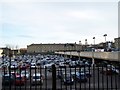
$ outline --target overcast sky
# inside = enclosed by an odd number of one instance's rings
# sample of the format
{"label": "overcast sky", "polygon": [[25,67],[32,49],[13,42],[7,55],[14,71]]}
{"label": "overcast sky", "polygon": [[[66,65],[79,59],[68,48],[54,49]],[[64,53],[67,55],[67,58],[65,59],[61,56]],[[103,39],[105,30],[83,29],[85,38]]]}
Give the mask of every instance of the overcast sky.
{"label": "overcast sky", "polygon": [[20,48],[26,48],[28,44],[29,45],[33,43],[37,44],[42,43],[75,43],[73,42],[79,43],[80,40],[84,45],[87,38],[88,44],[93,44],[93,37],[95,37],[95,43],[105,42],[105,38],[102,36],[107,33],[107,41],[114,41],[114,38],[118,37],[118,0],[108,0],[104,1],[100,0],[73,0],[70,1],[66,0],[62,1],[64,0],[58,1],[52,0],[48,2],[48,0],[41,1],[41,2],[37,0],[17,0],[19,1],[11,0],[2,0],[0,3],[0,47],[3,47],[9,44],[15,48],[17,46]]}

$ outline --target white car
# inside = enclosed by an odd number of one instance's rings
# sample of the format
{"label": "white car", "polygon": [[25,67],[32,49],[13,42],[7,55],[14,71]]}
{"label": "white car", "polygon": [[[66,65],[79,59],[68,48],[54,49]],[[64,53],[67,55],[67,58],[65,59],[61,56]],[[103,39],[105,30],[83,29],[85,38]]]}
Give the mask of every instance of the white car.
{"label": "white car", "polygon": [[50,68],[51,68],[54,63],[49,63],[51,64],[45,64],[44,67],[45,69],[45,67]]}
{"label": "white car", "polygon": [[31,78],[30,77],[30,75],[29,71],[25,71],[25,70],[21,72],[21,76],[26,78],[27,79]]}
{"label": "white car", "polygon": [[33,69],[37,68],[37,67],[35,63],[31,63],[31,69]]}
{"label": "white car", "polygon": [[35,73],[37,74],[33,74],[32,79],[32,84],[34,85],[39,84],[43,84],[43,76],[39,73]]}
{"label": "white car", "polygon": [[16,65],[11,65],[10,68],[13,69],[17,69],[19,67]]}

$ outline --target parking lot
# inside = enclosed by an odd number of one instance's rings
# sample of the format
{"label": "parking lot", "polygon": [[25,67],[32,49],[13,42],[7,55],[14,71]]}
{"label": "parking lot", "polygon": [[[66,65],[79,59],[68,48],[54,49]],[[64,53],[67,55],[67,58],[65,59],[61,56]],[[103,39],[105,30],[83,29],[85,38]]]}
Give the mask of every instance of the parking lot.
{"label": "parking lot", "polygon": [[[104,90],[102,89],[113,90],[119,90],[120,88],[119,83],[120,85],[120,78],[119,69],[118,69],[112,65],[110,67],[108,64],[110,70],[110,68],[114,68],[114,73],[113,71],[108,73],[108,67],[100,67],[102,66],[97,67],[96,65],[94,66],[91,65],[91,62],[85,59],[81,60],[73,60],[69,58],[64,58],[63,56],[53,55],[43,55],[37,54],[39,55],[25,55],[19,56],[12,58],[5,57],[1,60],[3,61],[1,64],[1,79],[5,80],[2,78],[7,74],[14,75],[9,73],[14,73],[15,77],[13,83],[4,85],[2,80],[3,87],[2,85],[2,89],[5,90],[13,90],[18,89],[23,90],[21,89],[27,90],[31,90],[36,89],[34,90],[40,89],[44,90],[45,89],[52,89],[53,87],[53,80],[56,80],[56,88],[60,90],[78,90],[76,89],[80,90],[80,88],[85,89],[92,89],[97,90],[98,88]],[[20,82],[16,81],[17,75],[21,75],[19,76],[22,77],[21,71],[25,71],[25,76],[24,74],[25,80],[20,80]],[[33,77],[34,75],[37,76],[39,72],[40,76],[41,74],[40,83],[42,79],[43,80],[42,84],[38,84],[36,83],[38,79],[35,79],[35,82]],[[66,80],[67,76],[68,73],[70,78],[69,82]],[[55,65],[55,68],[52,69],[52,65]],[[77,73],[81,74],[78,76],[78,78],[76,73]],[[85,77],[81,78],[83,74],[84,76]],[[16,85],[17,82],[20,85]],[[88,74],[91,76],[86,76]],[[22,84],[21,82],[23,82],[23,86]],[[55,69],[55,73],[54,70],[54,69]],[[74,77],[72,76],[75,75]],[[25,78],[28,77],[27,79]],[[34,82],[35,84],[32,83]],[[27,74],[28,72],[28,76]],[[61,73],[63,74],[60,74]],[[54,74],[56,75],[53,75]],[[54,76],[56,77],[53,77]],[[59,76],[61,77],[58,77]]]}

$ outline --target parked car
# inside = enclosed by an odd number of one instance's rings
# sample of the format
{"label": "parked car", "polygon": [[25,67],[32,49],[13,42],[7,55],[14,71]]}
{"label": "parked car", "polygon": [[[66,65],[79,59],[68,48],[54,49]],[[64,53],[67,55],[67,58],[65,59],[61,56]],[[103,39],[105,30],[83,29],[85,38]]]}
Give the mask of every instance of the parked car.
{"label": "parked car", "polygon": [[31,69],[36,69],[37,67],[35,63],[31,63]]}
{"label": "parked car", "polygon": [[20,75],[19,72],[15,71],[11,71],[11,76],[12,74],[15,78],[17,76],[15,75]]}
{"label": "parked car", "polygon": [[107,65],[107,67],[103,68],[104,69],[100,71],[100,73],[108,75],[119,74],[120,73],[119,70],[112,65]]}
{"label": "parked car", "polygon": [[39,73],[35,73],[37,74],[33,74],[32,79],[32,84],[34,85],[41,84],[42,86],[43,82],[43,76]]}
{"label": "parked car", "polygon": [[13,75],[7,74],[6,74],[2,76],[2,85],[6,85],[11,84],[12,85],[13,84],[15,79]]}
{"label": "parked car", "polygon": [[57,70],[57,77],[58,79],[62,79],[63,78],[63,74],[62,70]]}
{"label": "parked car", "polygon": [[21,71],[22,70],[24,70],[28,67],[25,65],[26,64],[20,66]]}
{"label": "parked car", "polygon": [[24,77],[26,78],[24,79],[29,79],[30,78],[30,74],[29,71],[24,70],[24,71],[21,72],[21,76]]}
{"label": "parked car", "polygon": [[79,71],[81,74],[85,74],[87,77],[91,77],[92,75],[90,71],[88,70],[90,69],[85,68],[81,68],[81,70]]}
{"label": "parked car", "polygon": [[77,66],[78,65],[74,62],[70,62],[72,63],[69,63],[69,67],[72,68],[73,66],[73,68]]}
{"label": "parked car", "polygon": [[11,65],[10,67],[11,71],[12,69],[15,70],[13,69],[18,69],[18,66],[16,65]]}
{"label": "parked car", "polygon": [[74,79],[79,82],[87,82],[87,77],[85,73],[76,72],[76,76],[74,76]]}
{"label": "parked car", "polygon": [[72,76],[73,75],[67,74],[65,76],[64,74],[63,81],[65,85],[73,85],[74,84],[74,80]]}
{"label": "parked car", "polygon": [[26,82],[25,78],[20,75],[16,75],[15,81],[15,85],[24,85]]}

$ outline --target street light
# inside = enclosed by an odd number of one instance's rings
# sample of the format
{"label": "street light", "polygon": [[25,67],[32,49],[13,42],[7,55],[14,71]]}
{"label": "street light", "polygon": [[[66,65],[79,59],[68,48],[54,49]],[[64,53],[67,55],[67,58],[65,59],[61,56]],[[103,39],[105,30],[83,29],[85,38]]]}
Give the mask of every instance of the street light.
{"label": "street light", "polygon": [[106,49],[106,45],[107,47],[106,42],[106,38],[107,34],[102,35],[105,37],[105,51]]}
{"label": "street light", "polygon": [[95,37],[93,37],[94,42],[93,42],[95,46]]}
{"label": "street light", "polygon": [[105,37],[105,41],[106,43],[106,38],[107,34],[102,35]]}
{"label": "street light", "polygon": [[71,60],[72,57],[71,52],[72,48],[69,44],[69,46],[70,58]]}
{"label": "street light", "polygon": [[66,54],[65,56],[66,48],[67,44],[64,44],[64,62],[65,64]]}
{"label": "street light", "polygon": [[85,45],[87,45],[87,39],[85,39]]}
{"label": "street light", "polygon": [[79,41],[79,45],[81,45],[81,41]]}
{"label": "street light", "polygon": [[95,37],[93,37],[94,42],[93,40],[94,46],[94,48],[92,48],[92,65],[93,67],[95,63],[94,59],[94,55],[95,43]]}

